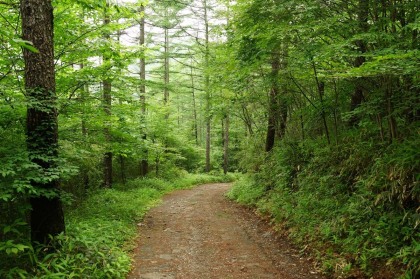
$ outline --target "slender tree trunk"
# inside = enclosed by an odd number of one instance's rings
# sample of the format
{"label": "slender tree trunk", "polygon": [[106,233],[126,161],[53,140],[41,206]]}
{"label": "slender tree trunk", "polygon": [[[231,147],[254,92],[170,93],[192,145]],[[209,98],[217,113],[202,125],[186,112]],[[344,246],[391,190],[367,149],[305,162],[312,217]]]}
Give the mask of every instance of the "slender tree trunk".
{"label": "slender tree trunk", "polygon": [[380,129],[380,136],[383,143],[385,140],[385,136],[382,120],[381,114],[379,112],[376,116],[377,122]]}
{"label": "slender tree trunk", "polygon": [[193,123],[194,134],[196,145],[198,145],[198,131],[197,112],[196,104],[195,91],[195,85],[194,74],[192,65],[192,58],[191,60],[191,69],[190,67],[191,73],[190,72],[191,79],[192,97],[193,106],[193,110],[194,124]]}
{"label": "slender tree trunk", "polygon": [[245,136],[247,136],[248,132],[251,137],[254,134],[252,126],[253,120],[252,122],[251,116],[250,116],[246,107],[243,103],[241,106],[242,109],[243,119],[245,126]]}
{"label": "slender tree trunk", "polygon": [[159,169],[160,159],[160,155],[158,154],[156,154],[155,161],[155,174],[157,178],[159,175]]}
{"label": "slender tree trunk", "polygon": [[[369,7],[369,1],[363,0],[358,0],[358,9],[357,13],[358,17],[358,23],[360,32],[367,32],[369,29],[368,23]],[[363,90],[364,92],[363,84],[367,81],[363,78],[355,78],[355,89],[351,97],[350,111],[353,111],[360,106],[364,99]],[[355,67],[359,67],[363,65],[366,60],[363,54],[366,53],[367,49],[366,43],[362,40],[356,40],[356,46],[358,50],[362,55],[356,57],[354,64]],[[350,118],[349,123],[350,126],[355,126],[360,120],[358,116],[354,115],[354,116]]]}
{"label": "slender tree trunk", "polygon": [[228,112],[225,116],[224,121],[225,122],[224,127],[224,172],[226,175],[229,169],[229,134],[230,120]]}
{"label": "slender tree trunk", "polygon": [[[164,30],[164,102],[165,106],[167,106],[169,101],[169,52],[169,27],[165,25]],[[167,6],[165,9],[165,18],[167,18],[168,17]],[[169,110],[166,114],[166,118],[170,117],[169,116]]]}
{"label": "slender tree trunk", "polygon": [[[82,105],[81,127],[82,136],[84,144],[85,145],[87,145],[88,138],[88,131],[86,123],[86,99],[89,94],[89,86],[86,84],[82,87],[80,97],[80,101]],[[89,177],[88,173],[87,168],[83,168],[82,172],[83,182],[83,187],[86,192],[89,187]],[[84,67],[84,65],[82,62],[80,66],[81,71]]]}
{"label": "slender tree trunk", "polygon": [[305,140],[305,137],[304,124],[303,114],[301,112],[300,116],[301,132],[302,138],[302,142],[306,141]]}
{"label": "slender tree trunk", "polygon": [[322,80],[318,85],[318,90],[320,99],[321,107],[321,114],[326,135],[328,144],[331,144],[329,129],[327,123],[325,109],[325,103],[324,105],[323,97],[325,93],[325,84]]}
{"label": "slender tree trunk", "polygon": [[[143,49],[142,55],[140,59],[140,92],[141,114],[141,122],[144,123],[146,122],[146,71],[145,50],[144,52],[145,46],[145,8],[142,4],[139,12],[143,14],[140,21],[140,36],[139,41],[140,45]],[[142,176],[146,176],[148,172],[148,152],[147,148],[143,148],[141,164],[140,168]],[[144,142],[147,140],[147,135],[144,128],[142,128],[142,138]]]}
{"label": "slender tree trunk", "polygon": [[338,125],[338,115],[339,101],[339,97],[337,88],[337,84],[335,80],[334,81],[334,86],[335,100],[333,112],[334,122],[334,124],[335,140],[337,146],[339,142]]}
{"label": "slender tree trunk", "polygon": [[208,13],[207,0],[203,0],[204,12],[205,36],[205,82],[206,104],[206,172],[210,172],[211,166],[210,158],[211,148],[211,114],[210,109],[211,111],[210,96],[211,96],[210,91],[210,78],[207,69],[209,65],[209,28]]}
{"label": "slender tree trunk", "polygon": [[270,91],[269,97],[268,112],[268,122],[266,138],[266,144],[265,151],[268,152],[272,150],[274,146],[276,133],[276,119],[279,119],[279,112],[278,101],[279,93],[278,82],[278,78],[280,67],[280,56],[278,52],[273,52],[272,56],[271,67],[271,81],[272,85]]}
{"label": "slender tree trunk", "polygon": [[[53,34],[53,9],[50,0],[21,0],[20,5],[21,10],[23,39],[32,42],[39,53],[32,52],[26,49],[23,50],[25,66],[25,85],[28,102],[26,131],[27,135],[27,146],[32,162],[40,166],[42,173],[56,173],[56,162],[58,155],[58,132],[54,61]],[[32,207],[30,218],[31,234],[32,242],[48,243],[49,235],[57,235],[65,230],[64,216],[61,202],[59,197],[48,198],[43,195],[29,199]],[[49,190],[54,191],[59,188],[59,181],[55,177],[41,182],[31,181],[32,186],[38,190]]]}
{"label": "slender tree trunk", "polygon": [[[277,81],[278,77],[277,73],[277,78],[274,84],[279,92],[281,91],[281,95],[277,99],[279,112],[277,118],[278,123],[277,126],[277,136],[280,141],[284,137],[286,130],[287,119],[288,113],[288,108],[286,100],[286,97],[288,93],[289,87],[288,81],[285,74],[283,77],[283,83],[281,89]],[[281,60],[279,65],[280,67],[279,72],[281,69],[283,73],[287,70],[288,64],[288,43],[284,43],[282,50]]]}
{"label": "slender tree trunk", "polygon": [[323,98],[325,93],[325,84],[324,82],[319,80],[317,71],[316,66],[314,61],[312,59],[312,64],[315,78],[317,86],[319,97],[321,108],[321,115],[327,139],[328,144],[331,144],[329,131],[327,123],[325,110],[325,106]]}
{"label": "slender tree trunk", "polygon": [[111,114],[111,83],[105,79],[103,82],[103,96],[104,110],[106,117],[104,131],[107,152],[104,153],[103,161],[104,169],[104,181],[103,185],[106,189],[112,187],[112,163],[113,153],[110,151],[112,138],[110,130],[111,128],[110,120]]}
{"label": "slender tree trunk", "polygon": [[385,83],[386,88],[385,89],[387,108],[388,120],[389,128],[390,140],[391,142],[397,139],[397,125],[393,112],[394,112],[392,98],[393,93],[392,84],[392,77],[387,77]]}
{"label": "slender tree trunk", "polygon": [[[105,114],[104,129],[105,145],[107,150],[104,154],[103,161],[104,170],[103,171],[104,176],[103,187],[108,188],[112,187],[112,166],[113,154],[111,150],[112,137],[111,136],[111,112],[112,100],[111,91],[112,87],[110,78],[107,76],[102,80],[103,94],[103,109]],[[105,9],[104,26],[108,25],[110,22],[108,11],[109,7],[109,4],[107,4]],[[105,54],[103,58],[105,64],[107,64],[110,60],[109,56]],[[110,41],[110,36],[107,32],[104,36],[105,40]]]}
{"label": "slender tree trunk", "polygon": [[121,180],[124,185],[126,184],[126,174],[125,159],[123,155],[119,155],[120,167],[120,172]]}

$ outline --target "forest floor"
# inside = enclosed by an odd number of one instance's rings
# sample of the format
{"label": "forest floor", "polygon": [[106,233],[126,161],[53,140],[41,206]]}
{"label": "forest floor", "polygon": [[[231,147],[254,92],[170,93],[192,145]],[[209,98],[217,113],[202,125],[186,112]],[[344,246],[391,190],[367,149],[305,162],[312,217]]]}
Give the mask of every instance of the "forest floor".
{"label": "forest floor", "polygon": [[240,278],[256,279],[261,278],[292,279],[314,279],[323,277],[315,271],[311,260],[301,256],[297,250],[283,237],[274,231],[266,221],[260,218],[252,211],[228,200],[224,195],[230,189],[230,184],[207,184],[188,190],[181,190],[165,196],[161,205],[150,210],[143,222],[139,224],[140,235],[138,241],[138,246],[134,252],[134,260],[133,269],[128,276],[129,279],[202,279],[213,278],[217,279]]}

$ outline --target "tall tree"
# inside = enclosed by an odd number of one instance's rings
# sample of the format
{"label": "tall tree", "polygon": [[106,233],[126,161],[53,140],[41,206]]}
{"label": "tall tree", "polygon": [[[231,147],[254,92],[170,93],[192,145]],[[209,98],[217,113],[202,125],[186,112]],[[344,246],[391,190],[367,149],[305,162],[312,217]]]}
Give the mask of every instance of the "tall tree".
{"label": "tall tree", "polygon": [[[142,53],[140,59],[140,91],[141,119],[143,125],[146,120],[146,68],[145,45],[145,7],[143,2],[140,7],[140,16],[141,16],[139,25],[140,29],[139,40],[140,47],[142,48]],[[148,171],[148,152],[146,148],[143,148],[143,152],[142,157],[140,169],[141,169],[141,175],[143,176],[147,175]],[[147,135],[143,127],[142,136],[143,140],[146,141]]]}
{"label": "tall tree", "polygon": [[[369,13],[369,1],[363,0],[358,0],[357,7],[357,28],[358,33],[367,33],[369,29],[368,19]],[[354,91],[351,96],[350,109],[352,111],[359,107],[362,102],[364,98],[364,84],[365,78],[355,78],[355,87]],[[362,39],[358,39],[355,43],[356,47],[359,52],[359,56],[356,57],[354,61],[354,66],[358,68],[362,66],[366,61],[365,54],[367,51],[367,46],[366,42]],[[353,126],[361,119],[355,115],[350,119],[349,124]]]}
{"label": "tall tree", "polygon": [[[169,25],[169,20],[168,7],[165,3],[164,11],[165,23],[163,27],[164,31],[164,84],[164,102],[165,106],[167,106],[169,101],[169,95],[170,69],[169,60],[170,56],[169,51],[169,30],[170,26]],[[168,114],[166,114],[166,117],[168,117]]]}
{"label": "tall tree", "polygon": [[206,0],[202,1],[204,12],[205,40],[204,43],[204,79],[205,101],[205,106],[206,114],[205,112],[206,132],[206,164],[205,168],[206,172],[210,172],[211,166],[211,160],[210,156],[211,148],[211,103],[210,80],[210,76],[208,71],[210,55],[209,44],[209,20],[208,11],[209,7]]}
{"label": "tall tree", "polygon": [[[104,123],[104,134],[106,146],[106,151],[103,157],[104,171],[103,186],[106,188],[110,188],[112,185],[112,164],[113,154],[111,150],[110,151],[112,138],[111,135],[111,115],[112,97],[111,93],[112,87],[110,76],[109,78],[108,74],[106,70],[103,74],[104,76],[102,81],[103,99],[103,109],[105,114]],[[106,28],[110,23],[109,7],[109,3],[107,1],[104,11],[104,17],[103,24],[105,29],[104,34],[104,38],[109,45],[110,41],[110,36],[109,32]],[[103,58],[103,62],[107,68],[110,61],[110,55],[109,50],[104,53]]]}
{"label": "tall tree", "polygon": [[45,191],[52,192],[58,190],[59,186],[56,166],[58,154],[58,132],[55,84],[54,50],[53,35],[53,11],[51,0],[21,0],[22,29],[23,39],[31,42],[38,51],[23,50],[25,65],[25,85],[28,102],[27,115],[27,147],[31,161],[39,166],[44,174],[50,176],[32,180],[31,184],[39,191],[37,196],[30,198],[32,209],[30,218],[31,232],[31,238],[33,242],[47,243],[49,235],[57,235],[65,230],[64,216],[60,199],[57,194],[50,198],[45,195]]}
{"label": "tall tree", "polygon": [[271,81],[271,85],[268,103],[268,121],[266,138],[266,142],[265,151],[268,152],[272,150],[274,146],[276,133],[276,123],[279,118],[279,110],[278,106],[279,92],[278,78],[280,69],[280,55],[278,51],[274,51],[271,58],[271,77],[270,75]]}

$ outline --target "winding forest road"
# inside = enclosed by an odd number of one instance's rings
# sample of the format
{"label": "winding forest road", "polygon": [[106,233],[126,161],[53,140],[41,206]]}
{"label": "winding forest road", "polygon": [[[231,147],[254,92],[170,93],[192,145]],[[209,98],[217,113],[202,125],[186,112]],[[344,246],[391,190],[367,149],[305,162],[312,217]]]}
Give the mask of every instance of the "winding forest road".
{"label": "winding forest road", "polygon": [[250,211],[226,199],[224,195],[230,188],[230,184],[205,184],[190,190],[180,190],[166,196],[161,205],[152,209],[146,216],[143,223],[139,224],[140,228],[140,235],[134,257],[134,267],[128,277],[130,279],[203,279],[212,278],[216,279],[241,278],[311,279],[324,278],[314,272],[310,261],[299,256],[297,251],[290,246],[287,241],[274,233],[267,224]]}

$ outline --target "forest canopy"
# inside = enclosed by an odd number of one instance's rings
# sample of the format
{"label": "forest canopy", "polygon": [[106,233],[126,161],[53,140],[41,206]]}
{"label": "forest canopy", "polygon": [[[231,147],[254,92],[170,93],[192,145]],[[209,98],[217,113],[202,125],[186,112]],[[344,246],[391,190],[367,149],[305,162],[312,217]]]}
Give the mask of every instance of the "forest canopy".
{"label": "forest canopy", "polygon": [[[156,191],[171,188],[156,185],[184,177],[189,173],[242,173],[241,177],[229,194],[230,198],[255,207],[268,216],[299,246],[316,256],[322,270],[338,278],[390,274],[388,278],[415,278],[420,275],[420,125],[420,6],[416,0],[334,0],[202,0],[96,1],[0,0],[0,260],[9,264],[0,270],[0,278],[16,267],[15,274],[42,274],[41,261],[34,260],[38,244],[55,246],[54,237],[63,243],[67,224],[71,234],[80,222],[65,221],[77,207],[97,197],[107,198],[114,189],[133,190],[135,184],[156,199]],[[130,265],[122,256],[121,265]]]}

